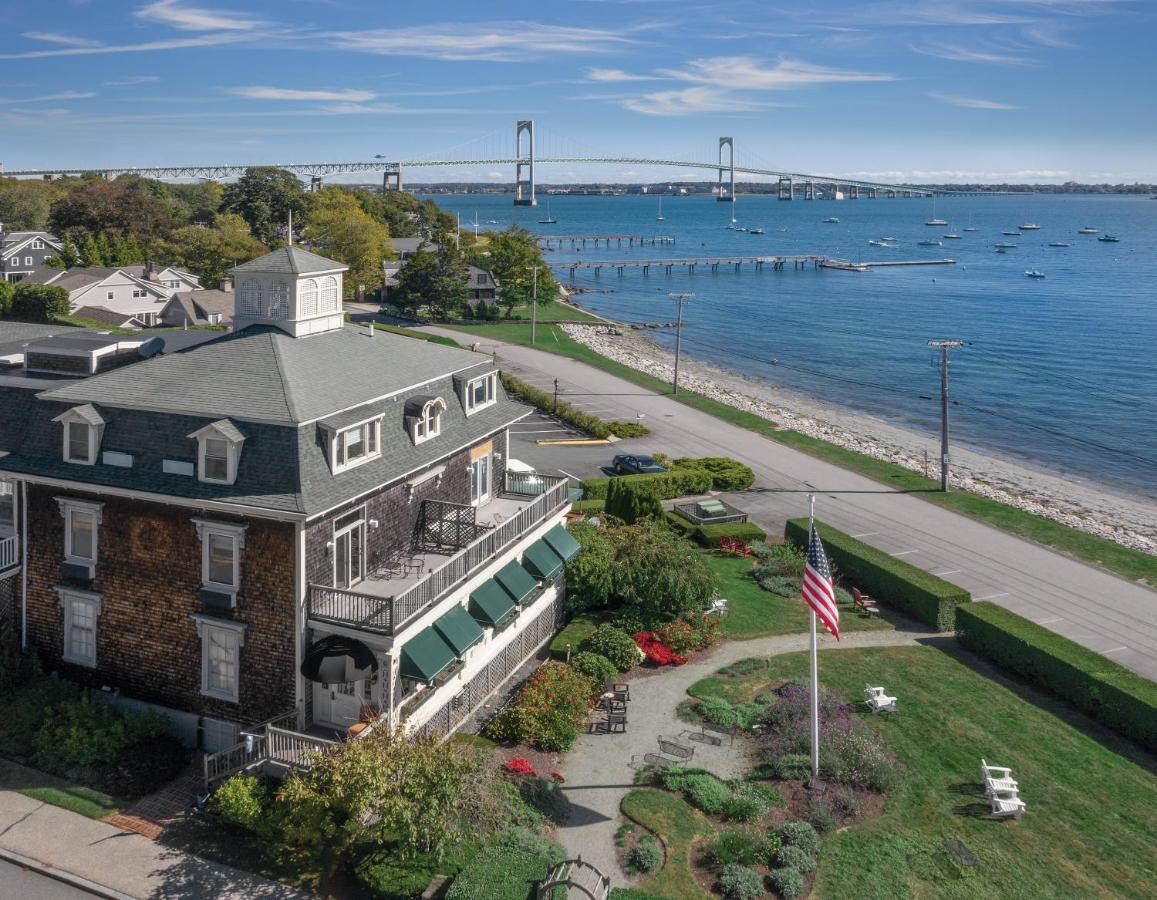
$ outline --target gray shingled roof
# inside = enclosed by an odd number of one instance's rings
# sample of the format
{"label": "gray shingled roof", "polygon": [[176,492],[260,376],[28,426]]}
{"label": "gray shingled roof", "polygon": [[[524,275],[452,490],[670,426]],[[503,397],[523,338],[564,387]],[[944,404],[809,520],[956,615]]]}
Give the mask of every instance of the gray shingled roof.
{"label": "gray shingled roof", "polygon": [[46,399],[77,403],[85,402],[218,418],[286,424],[311,422],[485,362],[486,358],[476,353],[379,331],[371,339],[365,330],[351,326],[298,339],[270,326],[253,326],[187,351],[174,353],[111,371],[52,391]]}
{"label": "gray shingled roof", "polygon": [[234,267],[233,272],[243,274],[248,272],[261,273],[295,274],[306,274],[324,272],[343,271],[349,268],[344,264],[315,254],[294,245],[278,249],[258,258]]}

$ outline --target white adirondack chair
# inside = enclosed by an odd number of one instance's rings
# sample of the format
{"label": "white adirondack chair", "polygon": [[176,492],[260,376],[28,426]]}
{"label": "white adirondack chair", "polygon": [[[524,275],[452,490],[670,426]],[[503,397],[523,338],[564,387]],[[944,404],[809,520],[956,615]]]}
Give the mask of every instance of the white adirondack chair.
{"label": "white adirondack chair", "polygon": [[897,712],[897,698],[880,693],[880,694],[868,698],[865,703],[873,713],[886,712]]}
{"label": "white adirondack chair", "polygon": [[1015,792],[995,792],[989,798],[993,817],[1009,817],[1020,819],[1027,807],[1026,803],[1019,798]]}
{"label": "white adirondack chair", "polygon": [[866,685],[864,691],[865,697],[869,699],[886,694],[884,686],[876,686]]}

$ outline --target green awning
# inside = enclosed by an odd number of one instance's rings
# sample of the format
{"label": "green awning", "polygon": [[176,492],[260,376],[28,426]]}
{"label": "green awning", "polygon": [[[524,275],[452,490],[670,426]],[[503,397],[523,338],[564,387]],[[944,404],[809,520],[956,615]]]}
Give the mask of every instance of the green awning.
{"label": "green awning", "polygon": [[427,627],[414,636],[402,647],[400,673],[404,677],[429,683],[456,660],[455,653],[442,637],[431,627]]}
{"label": "green awning", "polygon": [[581,550],[581,545],[566,529],[563,525],[559,524],[554,527],[544,535],[544,539],[553,551],[566,563]]}
{"label": "green awning", "polygon": [[551,580],[562,568],[563,561],[542,538],[526,548],[522,563],[523,567],[535,577],[545,581]]}
{"label": "green awning", "polygon": [[506,590],[493,579],[488,579],[470,594],[470,613],[480,624],[497,627],[505,623],[515,611],[516,605]]}
{"label": "green awning", "polygon": [[532,596],[537,588],[536,580],[516,561],[512,560],[496,573],[494,580],[508,593],[515,603],[522,605]]}
{"label": "green awning", "polygon": [[461,657],[469,648],[473,646],[484,637],[483,629],[470,615],[462,605],[456,605],[435,621],[433,627],[452,649],[456,651],[456,656]]}

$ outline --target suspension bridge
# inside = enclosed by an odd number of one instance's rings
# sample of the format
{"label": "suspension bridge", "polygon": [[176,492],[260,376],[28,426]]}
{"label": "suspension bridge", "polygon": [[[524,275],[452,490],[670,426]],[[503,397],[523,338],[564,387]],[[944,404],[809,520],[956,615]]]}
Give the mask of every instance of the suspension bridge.
{"label": "suspension bridge", "polygon": [[[784,171],[768,166],[737,163],[734,137],[719,136],[716,159],[660,158],[590,152],[537,154],[534,120],[520,120],[516,123],[513,149],[440,158],[390,159],[380,155],[369,161],[287,163],[264,163],[310,181],[311,189],[320,189],[326,177],[365,172],[381,173],[383,191],[403,190],[403,170],[473,166],[514,166],[514,204],[521,206],[536,206],[536,167],[544,165],[594,165],[603,164],[653,167],[658,169],[712,171],[716,177],[715,195],[719,201],[732,201],[736,195],[735,180],[737,175],[778,180],[778,197],[782,200],[794,200],[798,192],[806,201],[824,196],[854,199],[884,197],[928,197],[936,193],[957,193],[950,191],[933,191],[925,187],[853,179],[832,175],[812,174]],[[39,177],[47,179],[95,172],[109,180],[125,174],[163,179],[190,179],[219,180],[239,177],[257,164],[212,164],[114,167],[86,166],[1,171],[5,177]],[[482,139],[462,145],[469,148]]]}

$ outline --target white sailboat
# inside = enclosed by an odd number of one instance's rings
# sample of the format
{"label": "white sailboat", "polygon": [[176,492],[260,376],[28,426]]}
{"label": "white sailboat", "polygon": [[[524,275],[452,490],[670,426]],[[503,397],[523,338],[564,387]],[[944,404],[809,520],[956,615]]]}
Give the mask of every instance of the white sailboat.
{"label": "white sailboat", "polygon": [[946,220],[940,219],[936,217],[936,205],[935,196],[933,196],[933,211],[932,218],[924,223],[927,226],[942,227],[949,224]]}
{"label": "white sailboat", "polygon": [[658,200],[658,212],[655,220],[660,222],[664,221],[664,217],[662,211],[662,197],[660,196]]}
{"label": "white sailboat", "polygon": [[546,218],[538,220],[540,224],[557,224],[557,219],[551,215],[550,208],[550,202],[548,198],[547,203],[547,214]]}

